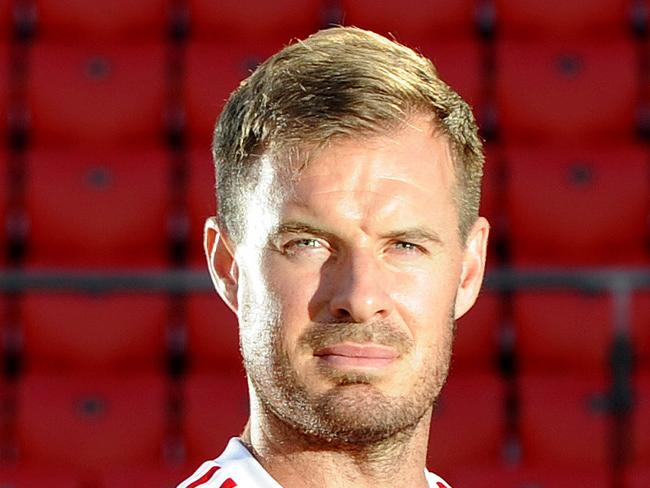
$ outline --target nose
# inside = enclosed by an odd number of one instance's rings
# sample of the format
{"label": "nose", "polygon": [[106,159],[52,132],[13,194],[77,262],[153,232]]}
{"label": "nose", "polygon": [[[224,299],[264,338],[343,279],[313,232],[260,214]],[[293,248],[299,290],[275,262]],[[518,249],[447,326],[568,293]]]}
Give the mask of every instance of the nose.
{"label": "nose", "polygon": [[381,265],[374,257],[358,253],[338,264],[336,272],[331,278],[333,291],[330,302],[330,312],[334,318],[362,324],[376,318],[387,318],[393,310],[393,300],[387,289],[389,282],[388,278],[382,270]]}

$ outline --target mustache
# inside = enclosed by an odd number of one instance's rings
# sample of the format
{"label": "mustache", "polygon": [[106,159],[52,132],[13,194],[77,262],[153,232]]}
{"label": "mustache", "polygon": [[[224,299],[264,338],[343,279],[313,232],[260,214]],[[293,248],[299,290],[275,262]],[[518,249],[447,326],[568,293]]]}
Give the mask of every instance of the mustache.
{"label": "mustache", "polygon": [[299,339],[299,345],[315,350],[326,348],[344,342],[371,343],[394,348],[400,354],[404,354],[410,351],[414,345],[412,338],[399,328],[389,321],[377,321],[365,324],[350,322],[339,322],[313,323]]}

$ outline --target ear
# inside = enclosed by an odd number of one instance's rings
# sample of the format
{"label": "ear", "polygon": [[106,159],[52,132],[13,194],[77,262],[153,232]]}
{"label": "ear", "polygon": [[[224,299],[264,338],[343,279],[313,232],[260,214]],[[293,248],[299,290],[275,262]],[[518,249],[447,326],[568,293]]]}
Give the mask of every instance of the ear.
{"label": "ear", "polygon": [[462,260],[462,269],[460,281],[456,299],[454,319],[458,319],[466,313],[473,305],[479,293],[483,281],[487,249],[487,245],[490,226],[487,220],[483,217],[479,217],[468,234]]}
{"label": "ear", "polygon": [[228,242],[227,235],[220,231],[216,217],[211,217],[206,220],[204,228],[204,247],[206,255],[208,267],[213,283],[217,291],[226,304],[236,313],[238,308],[237,296],[238,286],[238,268],[230,242]]}

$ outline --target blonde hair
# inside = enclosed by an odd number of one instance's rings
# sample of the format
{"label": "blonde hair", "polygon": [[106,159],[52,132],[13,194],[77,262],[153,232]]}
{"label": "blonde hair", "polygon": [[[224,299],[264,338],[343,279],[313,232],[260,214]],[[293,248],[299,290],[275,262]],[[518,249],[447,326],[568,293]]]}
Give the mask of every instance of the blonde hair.
{"label": "blonde hair", "polygon": [[437,71],[430,61],[409,48],[371,32],[352,27],[338,27],[320,31],[281,50],[262,64],[232,93],[223,110],[216,127],[213,142],[213,155],[216,166],[219,222],[236,241],[243,237],[242,215],[245,196],[256,184],[259,167],[257,163],[263,153],[286,154],[306,146],[321,147],[337,137],[363,137],[381,134],[399,128],[415,115],[431,116],[433,126],[446,136],[453,154],[457,184],[454,192],[459,214],[459,231],[463,242],[478,215],[484,157],[482,145],[471,109],[463,99],[439,78]]}

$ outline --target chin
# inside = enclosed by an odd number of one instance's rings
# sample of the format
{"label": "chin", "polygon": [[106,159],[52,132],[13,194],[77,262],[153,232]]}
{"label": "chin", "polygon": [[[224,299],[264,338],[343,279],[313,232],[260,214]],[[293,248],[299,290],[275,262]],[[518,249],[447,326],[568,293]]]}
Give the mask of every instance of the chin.
{"label": "chin", "polygon": [[370,444],[385,441],[403,432],[413,430],[429,410],[429,406],[425,404],[416,404],[403,398],[398,398],[386,395],[374,386],[364,383],[354,383],[343,386],[337,386],[321,397],[317,402],[315,412],[320,421],[318,434],[330,442],[340,442],[348,444]]}

